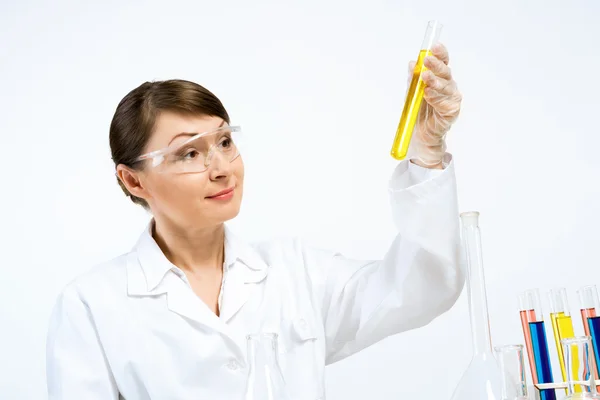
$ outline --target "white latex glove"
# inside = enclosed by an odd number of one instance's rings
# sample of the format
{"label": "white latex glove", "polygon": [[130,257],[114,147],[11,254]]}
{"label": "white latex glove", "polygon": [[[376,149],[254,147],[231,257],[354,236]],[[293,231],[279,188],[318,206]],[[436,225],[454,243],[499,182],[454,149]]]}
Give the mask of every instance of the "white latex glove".
{"label": "white latex glove", "polygon": [[[446,150],[445,136],[459,115],[462,100],[462,96],[457,87],[456,83],[452,78],[451,71],[448,66],[449,60],[449,55],[445,45],[438,44],[432,48],[432,56],[425,57],[424,64],[428,70],[422,73],[422,78],[426,85],[424,93],[424,101],[421,106],[409,148],[409,158],[419,165],[430,167],[435,166],[441,166]],[[416,62],[412,60],[409,64],[409,82],[412,77]]]}

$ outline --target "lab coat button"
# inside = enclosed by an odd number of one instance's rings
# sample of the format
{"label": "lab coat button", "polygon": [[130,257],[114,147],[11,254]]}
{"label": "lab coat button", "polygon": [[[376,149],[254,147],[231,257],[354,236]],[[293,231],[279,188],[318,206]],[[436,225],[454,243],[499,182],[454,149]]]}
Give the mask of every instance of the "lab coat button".
{"label": "lab coat button", "polygon": [[307,327],[307,323],[304,319],[300,319],[298,322],[300,329],[305,330]]}
{"label": "lab coat button", "polygon": [[235,370],[239,369],[239,364],[234,360],[230,360],[226,365],[227,368],[233,371],[237,371]]}

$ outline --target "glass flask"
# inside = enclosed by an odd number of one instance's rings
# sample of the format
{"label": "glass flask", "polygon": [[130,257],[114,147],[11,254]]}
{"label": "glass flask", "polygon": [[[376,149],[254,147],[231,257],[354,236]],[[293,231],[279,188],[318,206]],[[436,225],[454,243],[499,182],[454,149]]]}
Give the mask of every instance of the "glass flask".
{"label": "glass flask", "polygon": [[259,334],[252,334],[247,336],[247,346],[249,370],[248,379],[245,393],[244,400],[291,400],[291,396],[289,395],[279,363],[278,356],[278,335],[274,333],[261,333]]}
{"label": "glass flask", "polygon": [[590,336],[581,336],[578,337],[563,339],[562,344],[566,368],[567,382],[567,395],[566,399],[579,399],[600,400],[600,395],[598,395],[594,380],[594,376],[592,372],[592,364],[591,360],[592,354],[592,348]]}
{"label": "glass flask", "polygon": [[467,289],[473,347],[473,357],[457,386],[452,396],[452,400],[501,400],[503,383],[502,373],[494,356],[492,348],[487,303],[482,254],[482,249],[479,225],[479,212],[474,211],[461,213],[463,251],[466,257],[467,277]]}
{"label": "glass flask", "polygon": [[494,347],[496,355],[502,374],[502,400],[527,400],[527,389],[524,359],[523,345],[518,344],[516,345],[506,345]]}

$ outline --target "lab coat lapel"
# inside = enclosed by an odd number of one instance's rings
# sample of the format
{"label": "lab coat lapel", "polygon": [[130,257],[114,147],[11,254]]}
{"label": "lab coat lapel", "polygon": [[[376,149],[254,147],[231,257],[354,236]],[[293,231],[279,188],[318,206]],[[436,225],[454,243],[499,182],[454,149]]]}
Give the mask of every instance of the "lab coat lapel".
{"label": "lab coat lapel", "polygon": [[195,322],[211,327],[216,330],[220,330],[222,324],[217,317],[201,299],[197,296],[186,282],[182,272],[173,265],[164,255],[152,237],[152,221],[136,244],[135,251],[131,253],[127,268],[128,280],[128,295],[133,296],[155,296],[166,295],[167,306],[169,310]]}
{"label": "lab coat lapel", "polygon": [[169,310],[191,320],[210,327],[218,331],[222,329],[222,325],[218,318],[209,308],[194,292],[183,280],[174,274],[168,274],[163,280],[160,285],[166,288],[167,303]]}
{"label": "lab coat lapel", "polygon": [[166,292],[167,298],[167,302],[169,310],[193,322],[198,323],[210,328],[215,332],[222,334],[222,336],[229,344],[231,350],[236,353],[237,357],[243,358],[245,354],[243,350],[243,337],[229,327],[214,313],[210,309],[193,291],[184,281],[180,279],[174,274],[169,274],[162,282],[168,287]]}
{"label": "lab coat lapel", "polygon": [[152,221],[136,244],[135,249],[131,254],[127,269],[128,279],[128,292],[130,296],[155,296],[167,294],[167,305],[169,310],[191,320],[211,327],[226,334],[228,329],[226,323],[238,313],[257,290],[261,290],[264,281],[268,273],[269,268],[259,253],[255,249],[233,233],[229,228],[225,225],[225,256],[224,269],[225,277],[220,314],[220,320],[193,291],[181,276],[177,276],[178,269],[168,261],[152,237]]}
{"label": "lab coat lapel", "polygon": [[166,258],[152,237],[152,222],[150,222],[134,247],[133,251],[129,254],[127,266],[128,292],[129,296],[150,296],[162,294],[166,292],[166,288],[160,284],[169,271],[174,267]]}
{"label": "lab coat lapel", "polygon": [[226,257],[224,268],[225,278],[224,284],[222,288],[221,319],[226,323],[230,321],[233,316],[239,312],[255,292],[262,289],[263,284],[268,272],[268,266],[258,252],[251,246],[238,237],[226,226],[225,258]]}
{"label": "lab coat lapel", "polygon": [[222,289],[224,291],[221,309],[221,318],[226,323],[230,321],[243,307],[251,296],[257,291],[262,289],[263,281],[267,274],[267,270],[256,271],[252,270],[249,271],[247,266],[240,263],[232,267],[229,275]]}

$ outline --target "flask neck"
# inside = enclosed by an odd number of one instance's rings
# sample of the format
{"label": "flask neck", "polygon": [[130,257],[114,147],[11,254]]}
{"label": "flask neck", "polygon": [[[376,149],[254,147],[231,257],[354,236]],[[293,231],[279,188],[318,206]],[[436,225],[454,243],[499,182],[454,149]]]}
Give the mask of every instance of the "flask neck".
{"label": "flask neck", "polygon": [[256,334],[247,336],[247,347],[249,368],[251,372],[263,371],[267,368],[272,368],[279,369],[277,336],[276,334]]}
{"label": "flask neck", "polygon": [[247,385],[244,400],[289,400],[289,396],[285,383],[282,372],[279,365],[278,354],[277,334],[269,333],[262,334],[250,335],[247,338],[247,346],[249,370]]}
{"label": "flask neck", "polygon": [[476,222],[465,224],[463,228],[464,241],[464,249],[466,254],[467,274],[467,289],[473,347],[474,355],[485,353],[493,354],[492,349],[485,281],[483,266],[482,248],[480,230]]}

